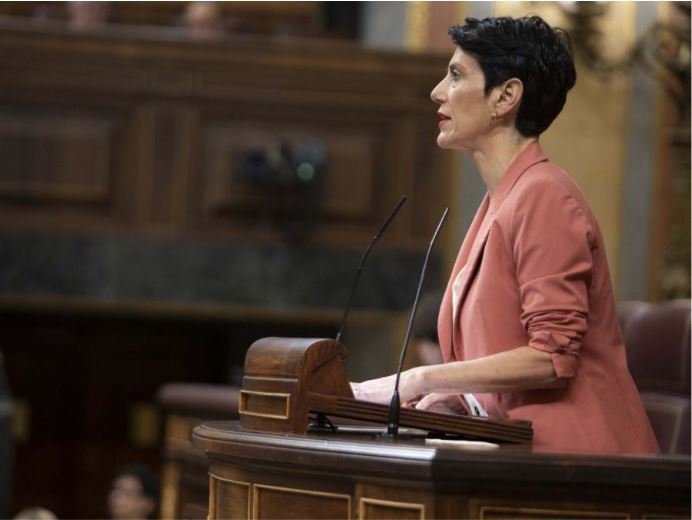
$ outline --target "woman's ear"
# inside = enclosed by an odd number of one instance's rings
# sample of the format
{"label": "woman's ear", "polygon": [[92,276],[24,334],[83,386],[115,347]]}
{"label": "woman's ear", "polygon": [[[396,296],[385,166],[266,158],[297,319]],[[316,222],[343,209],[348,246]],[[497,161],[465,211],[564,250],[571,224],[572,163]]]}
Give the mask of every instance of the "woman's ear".
{"label": "woman's ear", "polygon": [[517,78],[511,78],[505,82],[498,88],[496,108],[498,116],[502,117],[517,109],[523,96],[523,84],[521,80]]}

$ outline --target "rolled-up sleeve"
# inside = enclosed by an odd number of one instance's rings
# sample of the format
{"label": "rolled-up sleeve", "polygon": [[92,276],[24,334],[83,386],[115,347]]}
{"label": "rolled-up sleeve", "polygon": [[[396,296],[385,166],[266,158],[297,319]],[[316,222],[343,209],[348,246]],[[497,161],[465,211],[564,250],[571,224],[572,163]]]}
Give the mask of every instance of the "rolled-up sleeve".
{"label": "rolled-up sleeve", "polygon": [[527,190],[517,203],[513,212],[511,224],[511,244],[522,306],[521,321],[528,334],[530,346],[551,354],[555,372],[558,378],[570,378],[576,374],[583,337],[586,333],[589,308],[588,292],[593,274],[593,254],[594,234],[589,220],[577,201],[562,187],[552,186],[533,192]]}

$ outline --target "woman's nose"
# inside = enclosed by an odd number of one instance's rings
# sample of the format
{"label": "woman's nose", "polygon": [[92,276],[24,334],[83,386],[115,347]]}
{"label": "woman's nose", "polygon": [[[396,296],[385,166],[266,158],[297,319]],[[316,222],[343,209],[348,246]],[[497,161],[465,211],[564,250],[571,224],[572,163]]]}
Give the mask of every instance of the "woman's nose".
{"label": "woman's nose", "polygon": [[442,87],[443,83],[444,83],[444,79],[435,86],[431,92],[430,97],[433,102],[438,104],[442,104],[445,100],[444,95],[444,91]]}

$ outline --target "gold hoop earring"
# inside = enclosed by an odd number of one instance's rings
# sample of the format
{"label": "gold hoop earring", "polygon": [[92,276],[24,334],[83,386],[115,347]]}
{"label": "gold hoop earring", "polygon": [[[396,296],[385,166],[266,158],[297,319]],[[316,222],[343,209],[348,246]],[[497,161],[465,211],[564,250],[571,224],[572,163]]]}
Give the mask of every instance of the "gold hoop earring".
{"label": "gold hoop earring", "polygon": [[503,121],[503,120],[502,116],[498,116],[497,111],[493,111],[491,115],[491,120],[492,124],[497,125],[501,124]]}

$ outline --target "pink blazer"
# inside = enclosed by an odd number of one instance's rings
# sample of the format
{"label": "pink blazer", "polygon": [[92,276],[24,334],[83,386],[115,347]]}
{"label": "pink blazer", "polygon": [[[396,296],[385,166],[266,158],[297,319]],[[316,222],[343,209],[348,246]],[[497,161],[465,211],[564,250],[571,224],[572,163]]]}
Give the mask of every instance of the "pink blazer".
{"label": "pink blazer", "polygon": [[[519,391],[475,395],[491,416],[527,419],[534,423],[534,447],[555,450],[609,453],[658,453],[659,448],[627,365],[624,346],[615,308],[603,239],[595,219],[581,191],[565,172],[549,162],[537,143],[531,145],[516,158],[502,178],[492,197],[485,195],[462,245],[441,306],[438,329],[444,362],[474,359],[527,345],[551,354],[556,375],[569,380],[563,389]],[[465,265],[456,317],[452,310],[452,283]]]}

